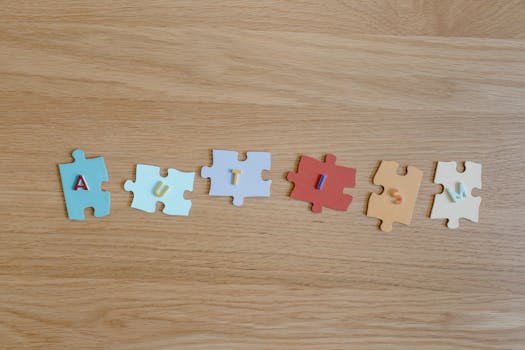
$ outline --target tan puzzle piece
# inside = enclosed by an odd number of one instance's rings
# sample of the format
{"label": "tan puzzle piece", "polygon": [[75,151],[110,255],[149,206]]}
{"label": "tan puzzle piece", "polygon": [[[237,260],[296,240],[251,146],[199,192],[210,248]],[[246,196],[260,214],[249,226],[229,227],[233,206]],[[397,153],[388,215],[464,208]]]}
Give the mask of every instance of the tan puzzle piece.
{"label": "tan puzzle piece", "polygon": [[[370,197],[368,205],[367,216],[382,219],[381,230],[385,232],[391,232],[394,221],[407,225],[411,223],[413,213],[423,174],[423,172],[415,167],[411,166],[407,166],[407,174],[402,176],[397,175],[398,163],[393,161],[382,161],[373,179],[374,184],[383,186],[384,190],[381,194],[372,193]],[[402,200],[400,204],[396,204],[399,198],[398,196],[394,196],[396,191],[402,196]]]}

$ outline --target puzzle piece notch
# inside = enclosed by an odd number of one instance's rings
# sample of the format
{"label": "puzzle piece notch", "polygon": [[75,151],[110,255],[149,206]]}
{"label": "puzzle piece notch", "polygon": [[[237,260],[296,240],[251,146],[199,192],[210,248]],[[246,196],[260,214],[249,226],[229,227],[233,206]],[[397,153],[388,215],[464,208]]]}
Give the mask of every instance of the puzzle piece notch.
{"label": "puzzle piece notch", "polygon": [[239,161],[237,151],[217,150],[213,149],[213,163],[212,167],[206,166],[201,167],[201,177],[206,178],[210,178],[210,196],[229,196],[233,197],[233,204],[240,207],[244,202],[244,198],[253,197],[269,197],[272,180],[264,180],[262,177],[262,172],[271,170],[271,153],[267,152],[246,152],[246,160]]}
{"label": "puzzle piece notch", "polygon": [[[70,163],[59,164],[59,169],[61,180],[68,216],[70,220],[85,220],[84,212],[86,208],[94,208],[94,217],[103,217],[109,215],[110,211],[110,192],[101,190],[101,182],[108,182],[109,178],[103,157],[98,157],[86,159],[84,150],[76,149],[71,153],[74,161]],[[80,176],[85,186],[78,186]]]}
{"label": "puzzle piece notch", "polygon": [[290,195],[291,198],[312,203],[312,211],[316,213],[321,213],[324,207],[336,210],[346,211],[354,198],[350,195],[343,193],[345,188],[351,188],[355,187],[355,183],[356,169],[336,165],[336,157],[332,154],[326,154],[324,162],[314,158],[302,155],[300,158],[297,172],[289,172],[287,175],[287,180],[294,183],[294,187]]}
{"label": "puzzle piece notch", "polygon": [[410,226],[423,174],[420,170],[412,166],[408,166],[406,175],[397,175],[398,163],[393,161],[382,161],[374,177],[373,182],[376,185],[380,185],[384,188],[381,194],[373,193],[371,194],[368,205],[367,216],[377,218],[383,220],[380,227],[383,232],[389,232],[392,230],[394,221]]}
{"label": "puzzle piece notch", "polygon": [[168,175],[165,177],[160,176],[160,168],[152,165],[136,164],[136,181],[128,180],[124,183],[124,189],[129,192],[133,192],[133,199],[131,207],[153,214],[156,210],[156,203],[160,202],[164,204],[163,213],[169,215],[188,216],[192,205],[192,201],[184,198],[184,193],[193,191],[195,172],[182,172],[172,168],[168,168]]}
{"label": "puzzle piece notch", "polygon": [[430,217],[432,219],[448,219],[447,227],[451,229],[455,229],[459,227],[459,219],[464,218],[477,223],[479,219],[479,209],[481,202],[481,197],[474,197],[471,192],[475,188],[481,189],[482,185],[482,168],[481,164],[469,161],[465,161],[465,170],[461,173],[457,171],[457,162],[438,162],[434,179],[434,183],[443,185],[443,191],[434,196],[434,201]]}

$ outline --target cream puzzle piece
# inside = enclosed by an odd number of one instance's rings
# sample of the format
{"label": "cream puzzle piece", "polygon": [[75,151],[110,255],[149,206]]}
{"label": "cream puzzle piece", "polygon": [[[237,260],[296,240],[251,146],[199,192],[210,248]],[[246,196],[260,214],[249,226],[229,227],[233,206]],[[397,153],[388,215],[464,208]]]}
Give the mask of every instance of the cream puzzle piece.
{"label": "cream puzzle piece", "polygon": [[471,191],[475,188],[482,189],[481,177],[482,165],[468,160],[465,164],[465,171],[462,173],[457,172],[457,162],[438,162],[435,176],[434,183],[443,185],[444,189],[442,193],[435,195],[433,206],[430,219],[448,219],[448,228],[454,229],[459,227],[459,219],[464,218],[477,223],[479,216],[479,209],[481,201],[481,197],[473,197]]}

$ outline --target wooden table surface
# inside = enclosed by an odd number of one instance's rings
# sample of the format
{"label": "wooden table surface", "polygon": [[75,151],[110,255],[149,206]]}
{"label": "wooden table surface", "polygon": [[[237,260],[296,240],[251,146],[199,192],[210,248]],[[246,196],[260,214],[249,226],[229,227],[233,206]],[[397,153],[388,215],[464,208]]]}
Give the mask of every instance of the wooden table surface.
{"label": "wooden table surface", "polygon": [[[525,184],[525,2],[520,0],[236,1],[74,1],[1,1],[0,12],[0,223],[0,349],[165,349],[312,349],[525,349]],[[196,176],[190,217],[170,217],[161,213],[147,214],[129,207],[133,196],[123,190],[123,182],[134,177],[135,164],[144,163],[194,172],[212,162],[211,148],[272,152],[272,197],[247,199],[242,207],[233,207],[229,198],[208,196],[209,181]],[[327,151],[337,155],[339,164],[357,168],[357,187],[346,191],[355,197],[347,213],[330,210],[314,215],[307,203],[289,199],[292,186],[284,177],[295,168],[301,153],[321,158]],[[111,180],[102,187],[111,192],[111,216],[77,222],[68,221],[56,164],[69,162],[74,148],[83,148],[89,157],[104,156]],[[432,182],[437,160],[470,160],[483,163],[483,188],[474,192],[483,197],[478,225],[462,219],[459,230],[447,230],[444,220],[429,220],[433,196],[442,189]],[[370,181],[381,159],[417,166],[425,173],[411,226],[396,224],[392,233],[378,231],[378,220],[364,216],[368,195],[381,190]]]}

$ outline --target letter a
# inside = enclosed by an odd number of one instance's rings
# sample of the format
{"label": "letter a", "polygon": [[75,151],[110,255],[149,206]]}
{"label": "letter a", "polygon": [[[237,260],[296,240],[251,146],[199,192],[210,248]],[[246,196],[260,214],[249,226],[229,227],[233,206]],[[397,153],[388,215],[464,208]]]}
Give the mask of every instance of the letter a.
{"label": "letter a", "polygon": [[79,189],[83,189],[87,191],[89,190],[87,183],[84,178],[83,175],[79,175],[77,178],[75,185],[73,189],[73,190],[77,191]]}
{"label": "letter a", "polygon": [[453,189],[449,188],[448,187],[447,191],[452,201],[455,203],[459,200],[462,199],[467,198],[468,195],[463,183],[460,182],[458,188],[459,186],[459,191],[457,194]]}

